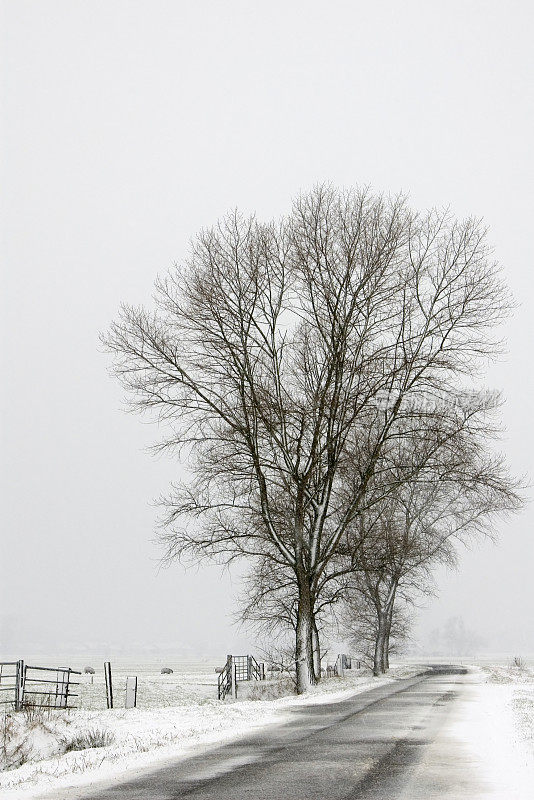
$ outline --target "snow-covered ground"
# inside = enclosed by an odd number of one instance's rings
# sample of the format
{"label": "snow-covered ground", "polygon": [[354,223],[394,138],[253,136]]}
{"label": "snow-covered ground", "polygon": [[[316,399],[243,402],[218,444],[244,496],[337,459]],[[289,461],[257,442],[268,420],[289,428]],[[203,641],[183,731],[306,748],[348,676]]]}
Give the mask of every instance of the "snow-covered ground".
{"label": "snow-covered ground", "polygon": [[456,724],[453,733],[464,740],[482,766],[482,771],[489,786],[493,787],[486,796],[501,800],[530,800],[534,795],[534,670],[528,668],[520,669],[510,666],[478,667],[479,677],[475,672],[474,679],[481,677],[471,686],[471,700],[468,714]]}
{"label": "snow-covered ground", "polygon": [[436,768],[443,765],[440,776],[442,792],[431,797],[462,798],[492,800],[531,800],[534,796],[534,671],[527,669],[522,670],[503,666],[472,666],[459,688],[455,702],[449,705],[449,713],[431,745],[427,749],[426,760]]}
{"label": "snow-covered ground", "polygon": [[[94,683],[84,676],[80,692],[81,708],[75,711],[32,716],[22,713],[11,716],[7,721],[11,729],[6,739],[7,759],[12,764],[24,762],[0,773],[0,791],[2,798],[29,798],[47,793],[52,797],[61,788],[122,776],[127,769],[149,767],[159,761],[187,754],[195,747],[223,742],[264,725],[285,722],[290,708],[300,704],[324,703],[343,699],[357,692],[419,672],[420,667],[393,667],[388,676],[373,679],[368,671],[348,671],[343,679],[335,678],[327,679],[304,696],[286,695],[277,699],[222,702],[216,701],[216,673],[206,671],[198,673],[175,673],[171,675],[145,674],[139,682],[139,708],[106,710],[102,676],[95,676]],[[125,676],[118,672],[114,683],[115,697],[121,698]],[[274,681],[260,685],[273,695]],[[78,749],[92,741],[104,746]],[[2,748],[2,727],[0,722],[0,760]]]}
{"label": "snow-covered ground", "polygon": [[[96,677],[92,685],[87,677],[81,689],[81,709],[68,713],[58,712],[33,718],[23,713],[10,716],[11,736],[4,739],[0,722],[0,760],[4,746],[11,762],[25,762],[0,773],[0,796],[4,800],[47,796],[54,799],[61,789],[120,778],[129,770],[141,770],[173,758],[186,756],[196,749],[222,743],[263,726],[288,721],[292,707],[304,704],[318,704],[341,700],[357,692],[420,672],[420,666],[395,666],[387,677],[374,678],[367,672],[347,672],[345,679],[327,679],[304,696],[287,695],[276,699],[245,700],[245,684],[238,702],[220,702],[216,700],[216,675],[212,667],[196,672],[187,671],[165,676],[147,670],[140,675],[139,708],[106,710],[102,676]],[[534,670],[500,666],[474,666],[453,713],[435,744],[437,748],[459,745],[479,776],[491,789],[482,796],[502,800],[531,800],[534,784]],[[126,671],[117,670],[115,677],[115,697],[121,702]],[[275,683],[266,682],[261,690],[276,694]],[[84,747],[93,738],[99,747]],[[249,686],[256,694],[260,684]]]}

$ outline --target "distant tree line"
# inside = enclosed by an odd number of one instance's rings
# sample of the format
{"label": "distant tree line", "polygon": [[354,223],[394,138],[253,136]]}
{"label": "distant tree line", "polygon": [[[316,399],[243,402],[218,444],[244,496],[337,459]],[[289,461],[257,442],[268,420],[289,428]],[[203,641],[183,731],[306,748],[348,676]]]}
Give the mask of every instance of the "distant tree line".
{"label": "distant tree line", "polygon": [[162,540],[167,559],[214,559],[222,564],[245,558],[249,566],[243,613],[248,620],[274,634],[288,629],[294,635],[297,690],[301,693],[320,678],[321,630],[328,616],[335,613],[371,653],[375,673],[388,669],[389,653],[408,623],[409,604],[415,593],[427,590],[435,565],[453,562],[457,543],[494,532],[497,518],[520,507],[518,488],[492,443],[497,431],[499,398],[482,390],[479,379],[485,363],[500,350],[494,331],[511,306],[480,223],[472,218],[459,223],[447,212],[415,213],[403,197],[375,196],[367,190],[340,191],[322,186],[296,199],[288,216],[268,224],[233,213],[194,239],[188,261],[157,282],[154,309],[125,306],[104,339],[134,407],[152,413],[163,433],[157,449],[186,458],[189,479],[173,486],[163,500]]}

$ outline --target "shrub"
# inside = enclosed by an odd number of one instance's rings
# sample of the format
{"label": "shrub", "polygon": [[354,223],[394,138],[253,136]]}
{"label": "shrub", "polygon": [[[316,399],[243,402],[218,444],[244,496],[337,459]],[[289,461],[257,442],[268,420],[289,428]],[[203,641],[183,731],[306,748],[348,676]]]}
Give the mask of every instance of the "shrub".
{"label": "shrub", "polygon": [[95,674],[95,670],[94,668],[90,666],[86,666],[84,669],[84,673],[87,674],[93,675]]}
{"label": "shrub", "polygon": [[173,670],[172,669],[167,667],[163,667],[161,670],[161,674],[173,674]]}
{"label": "shrub", "polygon": [[522,657],[516,656],[513,660],[511,666],[519,670],[524,671],[526,667],[525,664],[524,660]]}

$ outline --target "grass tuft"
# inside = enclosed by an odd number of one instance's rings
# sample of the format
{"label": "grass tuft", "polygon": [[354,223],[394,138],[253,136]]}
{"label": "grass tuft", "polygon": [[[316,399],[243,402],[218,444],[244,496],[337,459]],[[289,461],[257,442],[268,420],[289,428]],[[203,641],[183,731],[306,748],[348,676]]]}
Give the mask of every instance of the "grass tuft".
{"label": "grass tuft", "polygon": [[93,728],[79,733],[64,741],[64,752],[79,751],[87,749],[107,747],[113,743],[115,738],[111,732],[96,728]]}
{"label": "grass tuft", "polygon": [[511,667],[517,669],[523,672],[526,668],[526,666],[523,658],[519,656],[515,656],[511,664]]}

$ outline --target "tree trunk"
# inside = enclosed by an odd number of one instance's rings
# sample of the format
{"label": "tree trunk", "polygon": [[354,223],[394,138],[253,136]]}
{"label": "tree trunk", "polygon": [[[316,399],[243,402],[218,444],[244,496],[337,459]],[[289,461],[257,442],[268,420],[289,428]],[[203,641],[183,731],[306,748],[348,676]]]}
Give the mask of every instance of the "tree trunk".
{"label": "tree trunk", "polygon": [[387,623],[387,615],[383,612],[378,612],[378,626],[375,644],[373,668],[373,675],[377,676],[384,672],[384,654],[386,637]]}
{"label": "tree trunk", "polygon": [[396,592],[398,583],[396,582],[390,595],[386,609],[386,630],[384,647],[383,658],[383,672],[387,671],[389,667],[390,636],[391,632],[393,617]]}
{"label": "tree trunk", "polygon": [[299,574],[299,599],[297,611],[296,646],[296,665],[297,693],[301,694],[307,691],[311,685],[316,683],[314,668],[313,648],[312,641],[314,620],[313,616],[311,592],[307,576]]}
{"label": "tree trunk", "polygon": [[386,630],[385,638],[383,656],[383,660],[382,664],[383,668],[382,671],[385,672],[389,669],[389,629]]}
{"label": "tree trunk", "polygon": [[321,678],[321,663],[320,642],[318,628],[314,617],[313,616],[312,631],[312,641],[313,663],[315,682],[316,684]]}
{"label": "tree trunk", "polygon": [[392,623],[393,607],[387,615],[386,626],[385,640],[384,644],[383,661],[384,672],[389,670],[389,658],[390,638]]}

